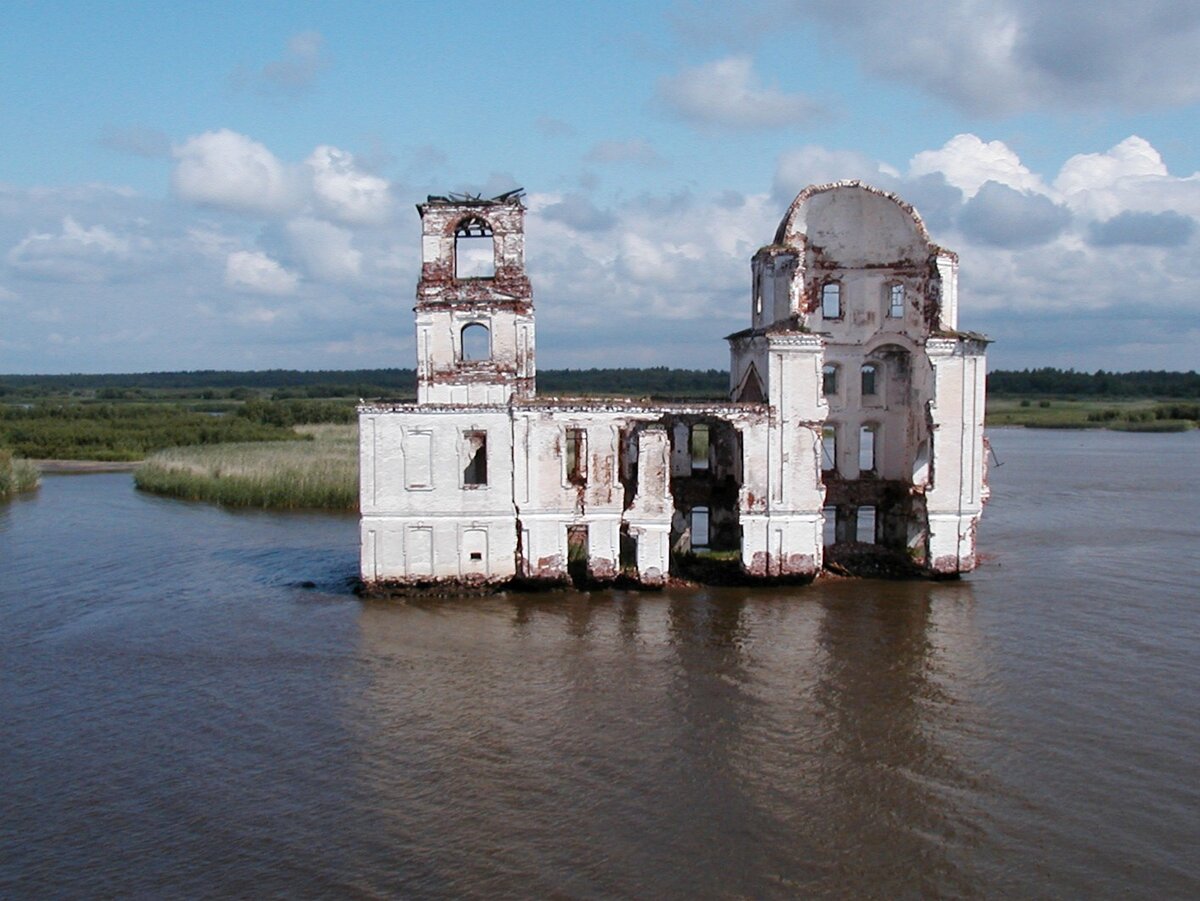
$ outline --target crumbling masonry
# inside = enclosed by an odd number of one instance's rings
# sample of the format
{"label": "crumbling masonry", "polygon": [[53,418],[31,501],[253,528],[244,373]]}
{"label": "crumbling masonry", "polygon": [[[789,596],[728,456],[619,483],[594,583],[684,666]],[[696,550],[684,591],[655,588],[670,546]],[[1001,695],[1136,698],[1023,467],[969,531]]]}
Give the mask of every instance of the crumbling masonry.
{"label": "crumbling masonry", "polygon": [[957,330],[957,256],[933,243],[917,213],[897,197],[855,181],[806,188],[791,204],[773,239],[752,258],[751,326],[731,336],[731,400],[713,403],[651,403],[638,400],[540,397],[535,394],[535,331],[532,289],[524,267],[524,209],[518,191],[492,199],[432,196],[418,207],[423,224],[422,269],[415,306],[418,391],[417,403],[360,405],[361,572],[368,589],[625,579],[648,586],[662,585],[675,563],[708,555],[735,560],[745,578],[811,578],[825,565],[876,558],[931,575],[959,574],[976,566],[976,526],[987,495],[983,430],[986,338]]}

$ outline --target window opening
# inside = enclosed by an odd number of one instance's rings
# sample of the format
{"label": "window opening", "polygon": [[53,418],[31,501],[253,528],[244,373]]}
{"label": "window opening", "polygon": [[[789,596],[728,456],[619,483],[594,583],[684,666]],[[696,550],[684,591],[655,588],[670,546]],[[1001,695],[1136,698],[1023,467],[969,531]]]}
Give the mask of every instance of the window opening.
{"label": "window opening", "polygon": [[464,455],[466,460],[463,472],[463,486],[485,486],[487,482],[487,459],[486,432],[480,431],[469,431],[463,433],[464,443]]}
{"label": "window opening", "polygon": [[876,540],[876,510],[874,506],[863,506],[858,508],[857,517],[857,535],[856,540],[861,543],[874,544]]}
{"label": "window opening", "polygon": [[630,534],[628,527],[623,525],[619,534],[619,567],[622,572],[637,575],[637,536]]}
{"label": "window opening", "polygon": [[426,489],[432,487],[433,452],[432,447],[432,434],[428,432],[408,432],[404,439],[404,455],[406,487],[410,489]]}
{"label": "window opening", "polygon": [[706,471],[709,467],[709,455],[710,433],[708,424],[697,424],[691,427],[689,444],[692,470]]}
{"label": "window opening", "polygon": [[495,248],[492,228],[486,221],[477,216],[471,216],[461,221],[455,229],[455,277],[459,279],[482,278],[493,278],[495,273]]}
{"label": "window opening", "polygon": [[471,323],[463,327],[461,334],[461,353],[463,362],[484,361],[491,359],[490,331],[487,326],[480,323]]}
{"label": "window opening", "polygon": [[765,399],[760,378],[755,365],[751,363],[743,380],[741,389],[736,399],[740,402],[762,403]]}
{"label": "window opening", "polygon": [[830,282],[822,286],[822,317],[828,319],[838,319],[842,317],[842,311],[840,289],[840,283]]}
{"label": "window opening", "polygon": [[836,460],[837,456],[836,437],[836,429],[832,426],[824,426],[822,429],[822,470],[825,472],[831,472],[835,471],[837,467]]}
{"label": "window opening", "polygon": [[576,585],[582,585],[587,583],[589,558],[589,539],[588,526],[584,525],[567,526],[567,564],[568,574],[572,582]]}
{"label": "window opening", "polygon": [[874,364],[867,364],[862,366],[861,371],[861,392],[864,397],[869,396],[874,396],[877,392],[877,377],[878,367]]}
{"label": "window opening", "polygon": [[876,467],[876,427],[871,425],[863,425],[860,430],[859,455],[859,469],[863,472],[873,472]]}
{"label": "window opening", "polygon": [[928,476],[929,452],[929,445],[928,441],[922,441],[918,447],[913,464],[912,471],[912,480],[914,484],[920,484],[926,481]]}
{"label": "window opening", "polygon": [[833,506],[828,506],[823,509],[823,545],[828,546],[836,543],[836,534],[837,508]]}
{"label": "window opening", "polygon": [[836,395],[838,391],[838,366],[834,364],[827,364],[823,367],[822,374],[822,391],[825,396],[829,396]]}
{"label": "window opening", "polygon": [[693,549],[707,549],[710,542],[710,512],[708,507],[694,507],[690,513],[691,543]]}
{"label": "window opening", "polygon": [[905,291],[903,285],[899,284],[892,284],[889,289],[889,301],[888,316],[891,318],[903,318],[905,311]]}
{"label": "window opening", "polygon": [[565,444],[565,458],[566,478],[569,484],[582,485],[587,483],[587,449],[586,430],[577,428],[566,429]]}

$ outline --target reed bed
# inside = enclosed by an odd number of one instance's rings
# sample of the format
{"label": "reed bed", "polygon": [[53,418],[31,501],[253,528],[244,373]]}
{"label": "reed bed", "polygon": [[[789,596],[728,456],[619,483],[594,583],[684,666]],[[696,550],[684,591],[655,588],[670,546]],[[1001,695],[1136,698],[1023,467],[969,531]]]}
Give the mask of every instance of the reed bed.
{"label": "reed bed", "polygon": [[296,430],[309,440],[241,443],[172,448],[153,453],[135,474],[135,484],[142,490],[184,499],[206,501],[228,506],[291,509],[357,510],[358,504],[357,427],[352,425],[299,426]]}
{"label": "reed bed", "polygon": [[0,450],[0,499],[37,488],[40,478],[37,468],[27,460],[13,458],[11,452],[7,450]]}

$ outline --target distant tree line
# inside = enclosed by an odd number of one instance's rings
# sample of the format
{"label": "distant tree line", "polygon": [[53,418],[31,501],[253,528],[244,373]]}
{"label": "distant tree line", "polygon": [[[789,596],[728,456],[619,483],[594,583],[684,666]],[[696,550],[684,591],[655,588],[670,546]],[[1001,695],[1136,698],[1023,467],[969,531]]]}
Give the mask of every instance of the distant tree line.
{"label": "distant tree line", "polygon": [[[274,400],[310,398],[361,397],[415,398],[416,370],[399,368],[338,371],[325,370],[307,371],[290,370],[161,372],[120,374],[0,375],[0,397],[86,396],[104,401],[191,398],[211,400],[268,398]],[[539,391],[549,394],[603,394],[696,397],[725,397],[728,389],[728,372],[719,369],[690,370],[657,367],[631,368],[543,370],[537,374]]]}
{"label": "distant tree line", "polygon": [[1065,397],[1101,397],[1200,398],[1200,376],[1195,371],[1183,372],[1155,371],[1109,372],[1102,370],[1092,373],[1045,367],[1017,371],[999,370],[989,373],[987,382],[989,394],[998,395],[1047,395]]}
{"label": "distant tree line", "polygon": [[[415,370],[385,369],[297,371],[293,370],[160,372],[123,374],[0,375],[0,399],[75,396],[105,401],[189,398],[234,401],[377,397],[409,399],[415,396]],[[1041,395],[1067,397],[1146,397],[1190,399],[1200,398],[1200,376],[1194,371],[1083,372],[1046,367],[1037,369],[992,371],[988,376],[988,390],[995,395]],[[728,372],[716,369],[624,368],[543,370],[537,374],[540,393],[703,398],[724,398],[728,391]]]}

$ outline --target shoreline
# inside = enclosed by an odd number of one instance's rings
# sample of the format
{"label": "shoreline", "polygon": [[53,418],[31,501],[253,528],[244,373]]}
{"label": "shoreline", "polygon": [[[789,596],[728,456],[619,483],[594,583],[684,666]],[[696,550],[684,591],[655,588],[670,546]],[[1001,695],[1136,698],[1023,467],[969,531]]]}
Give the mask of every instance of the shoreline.
{"label": "shoreline", "polygon": [[132,472],[145,461],[106,461],[84,460],[54,459],[30,459],[28,462],[35,466],[41,474],[103,473],[108,472]]}

